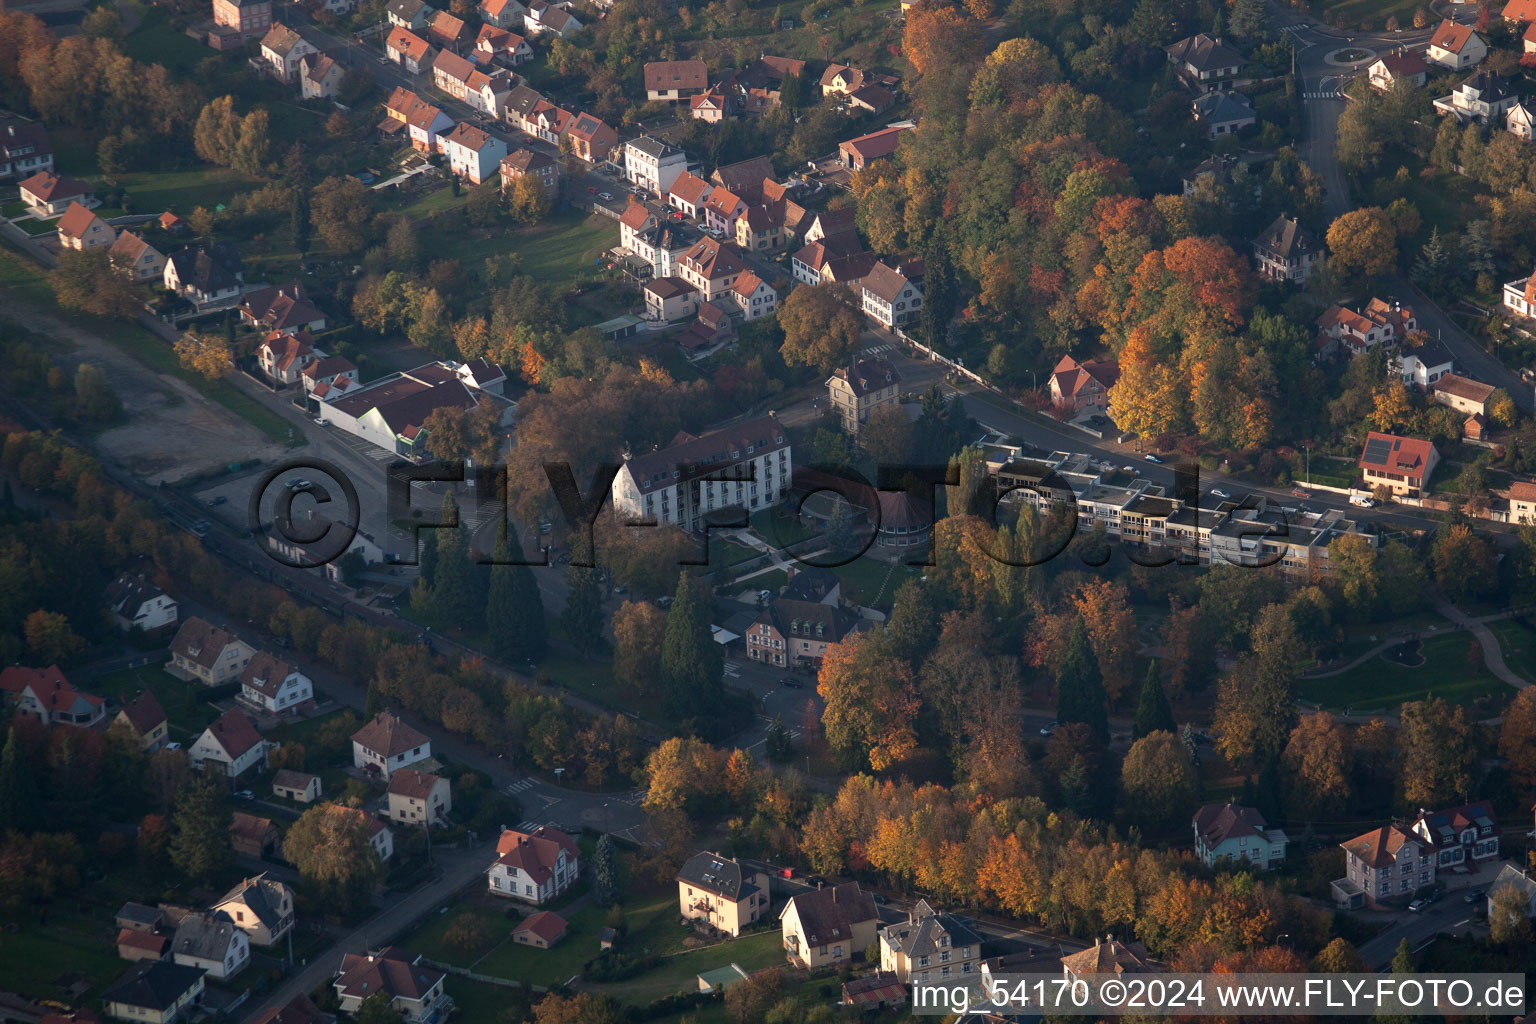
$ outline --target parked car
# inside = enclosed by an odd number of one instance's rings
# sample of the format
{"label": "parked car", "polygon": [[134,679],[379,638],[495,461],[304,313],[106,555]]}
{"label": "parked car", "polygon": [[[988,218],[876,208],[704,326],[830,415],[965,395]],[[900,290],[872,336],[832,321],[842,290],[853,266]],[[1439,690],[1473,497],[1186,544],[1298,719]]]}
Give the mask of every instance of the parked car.
{"label": "parked car", "polygon": [[1466,893],[1463,898],[1463,902],[1469,904],[1475,903],[1483,899],[1487,892],[1482,888],[1474,888]]}
{"label": "parked car", "polygon": [[1411,902],[1408,908],[1409,912],[1420,913],[1429,907],[1430,903],[1429,899],[1420,898]]}
{"label": "parked car", "polygon": [[605,201],[612,201],[613,197],[610,193],[606,192],[598,193],[598,199]]}
{"label": "parked car", "polygon": [[1308,491],[1299,487],[1291,489],[1290,494],[1294,497],[1305,499],[1311,498],[1312,494]]}
{"label": "parked car", "polygon": [[1123,471],[1131,473],[1135,473],[1136,471],[1135,467],[1131,465],[1126,465],[1121,467]]}
{"label": "parked car", "polygon": [[1223,499],[1230,499],[1231,495],[1227,492],[1218,488],[1212,488],[1210,492],[1213,496]]}
{"label": "parked car", "polygon": [[1052,735],[1057,724],[1056,722],[1051,722],[1044,726],[1039,731],[1041,736],[1048,737]]}
{"label": "parked car", "polygon": [[811,875],[806,877],[805,881],[807,885],[818,888],[829,885],[829,881],[823,876],[817,875]]}
{"label": "parked car", "polygon": [[784,677],[779,681],[786,689],[802,689],[804,684],[802,682],[791,677]]}
{"label": "parked car", "polygon": [[250,790],[246,789],[238,791],[234,794],[236,798],[244,800],[254,800],[254,793]]}
{"label": "parked car", "polygon": [[328,421],[321,417],[318,416],[313,418],[313,422],[318,425],[322,426],[326,425]]}
{"label": "parked car", "polygon": [[1164,460],[1155,454],[1148,453],[1144,455],[1144,459],[1149,462],[1161,464]]}
{"label": "parked car", "polygon": [[217,507],[227,503],[227,497],[223,495],[217,495],[209,501],[209,507]]}
{"label": "parked car", "polygon": [[206,521],[200,520],[191,525],[191,531],[200,538],[206,536],[210,529],[210,524]]}

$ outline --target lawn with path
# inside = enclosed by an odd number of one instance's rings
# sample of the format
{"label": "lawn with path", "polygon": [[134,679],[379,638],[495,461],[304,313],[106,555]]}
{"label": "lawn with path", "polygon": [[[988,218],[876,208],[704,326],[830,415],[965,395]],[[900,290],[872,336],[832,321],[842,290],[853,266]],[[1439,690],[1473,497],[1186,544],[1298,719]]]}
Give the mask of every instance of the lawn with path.
{"label": "lawn with path", "polygon": [[429,224],[419,232],[421,247],[428,258],[457,258],[464,266],[473,266],[490,257],[513,253],[522,258],[521,271],[544,283],[564,285],[595,276],[599,269],[594,263],[602,253],[617,243],[617,226],[613,220],[566,207],[557,211],[540,223],[520,228],[467,229],[460,225]]}
{"label": "lawn with path", "polygon": [[1456,705],[1473,706],[1482,698],[1503,699],[1511,694],[1510,688],[1485,669],[1480,662],[1474,665],[1468,659],[1471,635],[1462,631],[1425,638],[1419,653],[1423,659],[1423,665],[1408,666],[1389,660],[1386,654],[1372,657],[1356,667],[1335,676],[1298,680],[1298,696],[1331,711],[1340,711],[1347,707],[1355,713],[1380,710],[1393,714],[1402,703],[1436,697]]}

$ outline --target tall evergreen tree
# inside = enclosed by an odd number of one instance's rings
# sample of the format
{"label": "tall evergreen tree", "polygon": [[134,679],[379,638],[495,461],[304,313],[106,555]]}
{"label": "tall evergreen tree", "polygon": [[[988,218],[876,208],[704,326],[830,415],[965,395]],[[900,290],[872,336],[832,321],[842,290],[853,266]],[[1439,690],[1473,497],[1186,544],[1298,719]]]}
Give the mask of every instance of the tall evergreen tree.
{"label": "tall evergreen tree", "polygon": [[847,501],[841,498],[834,498],[834,507],[828,518],[828,525],[825,535],[825,543],[835,556],[853,551],[856,542],[850,505]]}
{"label": "tall evergreen tree", "polygon": [[290,227],[293,244],[300,255],[306,254],[309,248],[312,233],[307,189],[295,189],[292,196],[290,211]]}
{"label": "tall evergreen tree", "polygon": [[1421,249],[1413,269],[1412,275],[1416,283],[1424,287],[1440,280],[1448,263],[1449,257],[1436,225],[1432,230],[1431,236]]}
{"label": "tall evergreen tree", "polygon": [[504,520],[498,535],[495,551],[495,563],[491,568],[485,605],[487,630],[493,650],[499,657],[520,662],[537,662],[545,655],[547,644],[545,613],[536,582],[528,566],[507,563],[523,554],[514,529]]}
{"label": "tall evergreen tree", "polygon": [[561,626],[568,640],[579,649],[586,650],[601,646],[602,602],[596,569],[580,567],[574,565],[569,566],[566,603],[561,615]]}
{"label": "tall evergreen tree", "polygon": [[0,832],[13,830],[23,833],[31,833],[44,825],[41,798],[30,766],[20,750],[19,740],[13,727],[8,729],[5,745],[0,754]]}
{"label": "tall evergreen tree", "polygon": [[[483,602],[477,604],[473,577],[477,568],[472,562],[467,531],[460,529],[443,530],[438,543],[436,571],[432,584],[432,596],[431,607],[436,618],[445,624],[466,625],[478,617],[475,612],[484,607]],[[444,504],[445,518],[448,510],[458,510],[451,495],[446,495]]]}
{"label": "tall evergreen tree", "polygon": [[926,588],[915,579],[909,579],[896,590],[891,613],[886,625],[886,636],[892,653],[915,668],[928,656],[938,638],[939,630],[937,618]]}
{"label": "tall evergreen tree", "polygon": [[205,776],[193,782],[178,799],[173,817],[174,833],[169,850],[172,863],[187,876],[201,882],[212,880],[223,870],[228,860],[230,826],[232,815],[224,800],[223,788],[214,776]]}
{"label": "tall evergreen tree", "polygon": [[598,906],[610,906],[618,902],[618,884],[616,858],[614,842],[610,834],[604,833],[595,844],[593,862],[593,899]]}
{"label": "tall evergreen tree", "polygon": [[1157,662],[1153,660],[1149,665],[1147,675],[1141,690],[1133,727],[1133,740],[1139,739],[1155,731],[1162,730],[1176,733],[1176,726],[1160,678]]}
{"label": "tall evergreen tree", "polygon": [[1101,743],[1108,744],[1108,733],[1106,695],[1099,666],[1090,645],[1086,626],[1080,615],[1075,622],[1057,673],[1058,695],[1058,723],[1080,722],[1090,725]]}
{"label": "tall evergreen tree", "polygon": [[363,711],[365,721],[371,721],[384,709],[383,700],[376,679],[370,679],[365,696],[365,705]]}
{"label": "tall evergreen tree", "polygon": [[918,332],[929,347],[937,347],[946,340],[949,324],[953,318],[957,291],[954,272],[942,223],[924,250],[924,303],[919,315]]}
{"label": "tall evergreen tree", "polygon": [[1233,35],[1248,43],[1259,43],[1267,37],[1269,30],[1269,14],[1264,0],[1235,0],[1232,9],[1230,28]]}
{"label": "tall evergreen tree", "polygon": [[662,674],[665,706],[672,715],[695,714],[711,706],[711,699],[720,690],[724,668],[724,659],[719,645],[714,642],[711,627],[713,600],[701,582],[685,571],[680,574],[672,605],[669,611],[662,647]]}

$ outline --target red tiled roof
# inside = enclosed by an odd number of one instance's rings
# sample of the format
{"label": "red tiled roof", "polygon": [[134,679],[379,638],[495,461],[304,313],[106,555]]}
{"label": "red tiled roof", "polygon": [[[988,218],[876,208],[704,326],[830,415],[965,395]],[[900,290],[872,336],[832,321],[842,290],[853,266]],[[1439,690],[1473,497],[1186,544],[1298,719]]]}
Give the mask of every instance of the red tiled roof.
{"label": "red tiled roof", "polygon": [[261,736],[249,718],[239,709],[231,709],[209,726],[205,733],[211,733],[213,738],[231,759],[237,759],[262,742]]}
{"label": "red tiled roof", "polygon": [[167,716],[152,691],[146,690],[122,707],[122,713],[128,722],[139,735],[145,735],[167,721]]}
{"label": "red tiled roof", "polygon": [[1448,19],[1442,22],[1433,35],[1429,45],[1433,47],[1438,47],[1454,53],[1460,53],[1475,34],[1472,26],[1462,25]]}
{"label": "red tiled roof", "polygon": [[428,743],[428,738],[389,712],[381,712],[351,737],[352,741],[373,752],[385,757],[392,757]]}
{"label": "red tiled roof", "polygon": [[414,61],[419,62],[423,59],[430,48],[430,44],[403,26],[395,25],[389,35],[386,42],[386,49],[392,49],[408,57]]}
{"label": "red tiled roof", "polygon": [[541,911],[531,915],[525,919],[514,929],[514,933],[532,933],[548,944],[552,944],[564,935],[567,927],[566,921],[557,914],[547,911]]}
{"label": "red tiled roof", "polygon": [[700,90],[707,88],[708,72],[706,63],[701,60],[677,60],[645,63],[643,71],[644,87],[647,91]]}
{"label": "red tiled roof", "polygon": [[552,877],[559,853],[563,850],[569,860],[579,857],[578,848],[570,836],[549,826],[541,826],[529,834],[509,829],[503,831],[497,842],[498,863],[522,870],[536,880]]}
{"label": "red tiled roof", "polygon": [[19,696],[27,686],[34,685],[40,688],[50,684],[69,685],[68,680],[56,664],[45,668],[35,668],[20,666],[9,666],[0,671],[0,691],[11,693]]}
{"label": "red tiled roof", "polygon": [[908,129],[904,128],[885,128],[878,131],[840,143],[839,148],[853,152],[865,161],[886,157],[894,153],[898,145],[901,134]]}
{"label": "red tiled roof", "polygon": [[400,769],[392,774],[387,791],[389,795],[398,795],[413,799],[426,800],[442,779],[438,776],[410,769]]}
{"label": "red tiled roof", "polygon": [[[1362,467],[1414,477],[1422,477],[1426,472],[1435,450],[1431,441],[1372,431],[1368,436],[1358,464]],[[1379,459],[1368,461],[1366,452],[1373,452],[1373,442],[1383,442],[1385,447],[1377,446],[1383,453]]]}
{"label": "red tiled roof", "polygon": [[169,943],[169,937],[125,928],[120,930],[116,940],[116,945],[150,953],[158,957],[163,956]]}
{"label": "red tiled roof", "polygon": [[419,963],[417,955],[395,947],[390,947],[375,956],[348,953],[344,957],[335,985],[340,994],[364,998],[382,990],[396,997],[419,1000],[445,977],[443,972]]}
{"label": "red tiled roof", "polygon": [[79,195],[88,194],[93,190],[88,183],[73,177],[57,175],[49,171],[42,171],[20,182],[19,188],[45,202],[52,202]]}
{"label": "red tiled roof", "polygon": [[60,234],[70,238],[82,239],[87,231],[98,218],[94,212],[85,206],[74,201],[57,222],[57,229]]}
{"label": "red tiled roof", "polygon": [[1414,841],[1412,837],[1398,826],[1384,826],[1340,844],[1348,853],[1352,854],[1371,867],[1380,867],[1394,863],[1398,852],[1404,843]]}

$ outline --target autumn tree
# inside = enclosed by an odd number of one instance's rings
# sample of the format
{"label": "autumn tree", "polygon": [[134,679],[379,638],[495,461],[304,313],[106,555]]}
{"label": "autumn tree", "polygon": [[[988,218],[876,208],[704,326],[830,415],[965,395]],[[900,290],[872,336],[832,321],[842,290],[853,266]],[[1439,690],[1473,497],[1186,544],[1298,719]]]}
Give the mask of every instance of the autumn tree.
{"label": "autumn tree", "polygon": [[1460,706],[1452,707],[1440,698],[1404,703],[1400,710],[1398,740],[1400,789],[1404,805],[1415,808],[1440,806],[1467,799],[1471,784],[1471,769],[1477,758],[1477,745],[1473,727]]}
{"label": "autumn tree", "polygon": [[917,744],[915,718],[919,704],[911,668],[892,657],[885,637],[875,633],[856,633],[829,647],[818,676],[818,692],[825,703],[821,724],[828,743],[852,763],[866,760],[877,771],[885,771],[911,754]]}
{"label": "autumn tree", "polygon": [[311,217],[315,227],[328,247],[341,252],[354,252],[362,248],[372,216],[372,190],[352,177],[333,177],[322,180],[312,191],[310,201]]}
{"label": "autumn tree", "polygon": [[1380,207],[1367,207],[1349,211],[1336,218],[1328,229],[1326,237],[1332,265],[1345,274],[1359,273],[1370,279],[1395,273],[1397,260],[1396,229],[1389,215]]}
{"label": "autumn tree", "polygon": [[284,835],[283,854],[299,871],[302,879],[313,888],[314,894],[324,905],[335,907],[344,915],[357,912],[366,905],[373,886],[382,875],[382,864],[369,841],[369,819],[364,812],[324,802],[305,812]]}
{"label": "autumn tree", "polygon": [[1351,793],[1349,778],[1351,757],[1348,733],[1328,712],[1319,711],[1302,719],[1292,731],[1283,754],[1283,761],[1294,789],[1298,809],[1303,809],[1312,814],[1324,815],[1340,810]]}
{"label": "autumn tree", "polygon": [[1363,959],[1353,945],[1344,937],[1336,937],[1321,950],[1313,960],[1311,966],[1314,971],[1329,973],[1358,973],[1367,970]]}
{"label": "autumn tree", "polygon": [[1154,827],[1165,827],[1187,821],[1198,792],[1198,779],[1189,752],[1171,731],[1157,730],[1135,741],[1128,752],[1122,765],[1121,780],[1126,809],[1133,818]]}
{"label": "autumn tree", "polygon": [[1214,722],[1218,745],[1225,757],[1237,767],[1266,766],[1281,754],[1287,744],[1295,713],[1292,673],[1305,654],[1285,605],[1270,604],[1261,611],[1253,627],[1250,653],[1240,658],[1237,665],[1219,690]]}
{"label": "autumn tree", "polygon": [[183,367],[213,380],[224,377],[233,367],[232,354],[227,340],[221,335],[201,332],[194,328],[186,330],[174,344],[173,348]]}
{"label": "autumn tree", "polygon": [[926,75],[943,68],[967,64],[978,56],[984,47],[984,39],[978,21],[965,17],[952,7],[935,4],[919,4],[909,10],[903,32],[902,51],[919,73]]}
{"label": "autumn tree", "polygon": [[508,192],[507,203],[509,213],[515,221],[526,224],[538,222],[548,215],[552,204],[551,198],[538,176],[525,174],[515,178]]}
{"label": "autumn tree", "polygon": [[1430,555],[1437,585],[1454,601],[1471,600],[1490,592],[1498,585],[1497,551],[1489,538],[1476,534],[1464,523],[1455,523],[1438,532]]}
{"label": "autumn tree", "polygon": [[174,833],[169,846],[169,855],[172,862],[184,875],[205,883],[217,877],[227,864],[229,857],[229,828],[232,816],[224,800],[224,789],[215,776],[205,776],[184,790],[177,801],[173,819]]}
{"label": "autumn tree", "polygon": [[1504,711],[1504,720],[1499,733],[1498,750],[1517,789],[1521,791],[1529,791],[1536,787],[1536,688],[1527,688],[1519,691]]}
{"label": "autumn tree", "polygon": [[614,672],[616,679],[643,697],[654,697],[660,695],[662,682],[661,663],[662,638],[666,627],[666,615],[651,602],[626,601],[613,615],[613,630],[615,639]]}
{"label": "autumn tree", "polygon": [[1098,577],[1081,585],[1075,603],[1077,611],[1086,628],[1108,699],[1112,703],[1116,702],[1129,686],[1137,647],[1136,622],[1130,609],[1128,588],[1122,583]]}
{"label": "autumn tree", "polygon": [[583,992],[569,996],[556,993],[547,994],[535,1005],[532,1024],[621,1024],[626,1018],[620,1007],[611,997]]}
{"label": "autumn tree", "polygon": [[16,731],[13,727],[7,730],[5,745],[0,752],[0,830],[30,833],[42,825],[44,820],[41,799],[31,767],[21,750]]}
{"label": "autumn tree", "polygon": [[1523,885],[1507,882],[1492,891],[1488,898],[1488,920],[1490,932],[1489,937],[1494,944],[1528,946],[1532,939],[1532,923],[1529,911],[1529,896]]}
{"label": "autumn tree", "polygon": [[908,461],[912,453],[914,430],[912,421],[898,403],[879,407],[869,415],[869,419],[860,425],[858,443],[878,465],[899,465]]}
{"label": "autumn tree", "polygon": [[23,624],[23,634],[29,652],[38,664],[70,664],[84,649],[85,640],[74,632],[67,617],[61,613],[38,609],[28,614]]}
{"label": "autumn tree", "polygon": [[778,323],[785,336],[779,352],[789,366],[814,365],[823,374],[846,362],[860,348],[863,325],[858,302],[851,289],[845,283],[793,289],[779,306]]}
{"label": "autumn tree", "polygon": [[54,269],[48,273],[49,282],[60,305],[95,315],[131,318],[144,309],[143,291],[134,284],[131,278],[115,269],[105,248],[97,247],[83,250],[66,249],[60,252]]}

